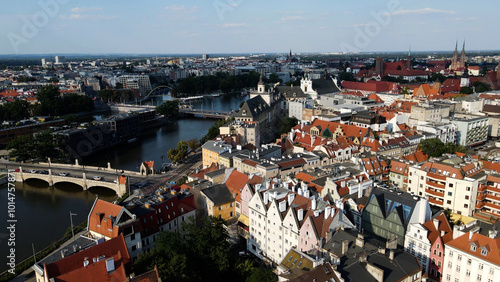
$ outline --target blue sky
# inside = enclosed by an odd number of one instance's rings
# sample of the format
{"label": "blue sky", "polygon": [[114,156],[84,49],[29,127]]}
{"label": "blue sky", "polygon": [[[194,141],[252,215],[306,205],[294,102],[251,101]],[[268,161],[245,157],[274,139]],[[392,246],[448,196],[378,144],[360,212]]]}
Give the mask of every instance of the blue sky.
{"label": "blue sky", "polygon": [[500,50],[497,19],[500,3],[495,0],[486,0],[475,3],[471,1],[429,0],[339,1],[324,0],[294,1],[230,0],[202,0],[167,1],[149,0],[136,1],[124,0],[87,1],[67,0],[24,0],[4,2],[0,15],[0,54],[87,53],[91,54],[110,53],[170,54],[197,53],[267,53],[286,52],[290,49],[294,52],[391,51],[406,51],[410,45],[413,51],[453,50],[457,38],[461,49],[462,40],[466,39],[466,50]]}

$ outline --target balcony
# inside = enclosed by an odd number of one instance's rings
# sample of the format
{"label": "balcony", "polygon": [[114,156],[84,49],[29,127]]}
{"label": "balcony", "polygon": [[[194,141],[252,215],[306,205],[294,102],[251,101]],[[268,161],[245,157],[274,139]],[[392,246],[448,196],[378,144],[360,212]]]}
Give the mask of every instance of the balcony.
{"label": "balcony", "polygon": [[485,203],[484,205],[485,207],[499,211],[500,211],[500,206],[498,205],[497,205],[490,203]]}
{"label": "balcony", "polygon": [[487,196],[483,193],[478,193],[477,198],[475,198],[479,201],[481,201],[485,199],[486,197]]}
{"label": "balcony", "polygon": [[441,201],[434,198],[429,198],[429,203],[435,205],[439,206],[443,206],[444,202],[445,201]]}
{"label": "balcony", "polygon": [[441,192],[429,189],[425,189],[425,191],[426,193],[431,195],[434,196],[444,198],[444,192]]}
{"label": "balcony", "polygon": [[482,199],[481,200],[486,198],[487,199],[493,201],[499,202],[500,204],[500,198],[499,196],[495,196],[488,194],[484,195],[486,194],[478,194],[478,195],[477,199],[479,200],[480,199],[480,195],[482,195]]}
{"label": "balcony", "polygon": [[441,184],[436,182],[430,181],[426,181],[426,183],[427,185],[433,187],[431,188],[445,189],[445,184]]}
{"label": "balcony", "polygon": [[481,201],[482,202],[477,202],[476,207],[476,209],[482,209],[485,205],[485,203]]}
{"label": "balcony", "polygon": [[480,185],[478,188],[478,192],[486,192],[487,188],[485,185]]}
{"label": "balcony", "polygon": [[440,175],[434,173],[428,172],[427,175],[429,177],[441,180],[446,180],[446,176]]}

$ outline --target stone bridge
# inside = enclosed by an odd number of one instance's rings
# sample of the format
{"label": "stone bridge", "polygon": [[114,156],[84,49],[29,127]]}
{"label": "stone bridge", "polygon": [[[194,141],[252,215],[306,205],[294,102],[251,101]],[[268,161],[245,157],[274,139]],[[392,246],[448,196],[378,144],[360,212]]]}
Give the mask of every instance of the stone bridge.
{"label": "stone bridge", "polygon": [[0,167],[5,167],[10,173],[14,174],[17,182],[23,182],[29,179],[37,179],[45,181],[51,186],[57,183],[65,182],[69,183],[73,183],[80,186],[85,190],[94,187],[104,187],[115,191],[118,196],[125,194],[130,189],[129,176],[141,176],[140,172],[126,171],[111,168],[109,164],[107,168],[78,165],[78,163],[73,165],[69,164],[45,163],[34,164],[24,163],[15,163],[2,160],[0,163]]}

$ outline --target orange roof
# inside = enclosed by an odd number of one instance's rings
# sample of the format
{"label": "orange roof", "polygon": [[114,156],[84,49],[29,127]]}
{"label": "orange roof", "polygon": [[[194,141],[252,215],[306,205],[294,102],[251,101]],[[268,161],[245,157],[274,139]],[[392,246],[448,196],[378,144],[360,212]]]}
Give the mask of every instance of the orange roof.
{"label": "orange roof", "polygon": [[248,181],[248,175],[245,174],[240,172],[235,169],[232,172],[226,181],[225,184],[228,189],[235,199],[235,201],[240,202],[241,190],[245,185]]}
{"label": "orange roof", "polygon": [[[84,276],[86,281],[127,281],[127,273],[130,266],[130,258],[124,238],[121,234],[120,236],[109,240],[87,249],[81,251],[50,264],[44,264],[44,269],[46,279],[55,278],[56,281],[81,281]],[[106,266],[106,259],[113,258],[115,270],[108,273]],[[105,259],[94,263],[92,258],[97,258],[104,255]],[[89,262],[88,267],[82,264],[86,258]]]}
{"label": "orange roof", "polygon": [[295,176],[296,179],[303,181],[307,183],[311,183],[312,179],[313,180],[317,178],[313,176],[305,173],[301,171],[302,172],[297,173]]}
{"label": "orange roof", "polygon": [[378,103],[382,103],[384,102],[377,94],[373,93],[369,95],[368,98],[374,100]]}
{"label": "orange roof", "polygon": [[[449,241],[446,245],[459,249],[482,260],[486,260],[497,265],[500,265],[500,238],[493,239],[486,236],[475,232],[469,240],[469,233],[467,233],[453,240]],[[483,250],[487,252],[486,255],[481,254]],[[475,251],[470,247],[475,244]]]}
{"label": "orange roof", "polygon": [[500,173],[500,163],[493,162],[487,161],[483,161],[482,164],[483,169],[494,170]]}
{"label": "orange roof", "polygon": [[5,97],[3,98],[11,97],[15,97],[19,96],[19,93],[17,91],[13,90],[6,90],[1,92],[0,91],[0,96]]}
{"label": "orange roof", "polygon": [[100,199],[97,199],[89,215],[89,220],[88,227],[90,231],[94,231],[107,237],[112,238],[117,237],[119,232],[119,227],[113,224],[117,217],[120,213],[124,207],[110,203]]}
{"label": "orange roof", "polygon": [[144,163],[145,167],[149,168],[153,168],[154,166],[154,161],[144,161]]}
{"label": "orange roof", "polygon": [[219,164],[213,163],[211,163],[211,165],[209,167],[202,170],[197,173],[192,173],[194,174],[189,175],[190,177],[195,178],[203,179],[205,174],[209,172],[211,172],[219,169]]}
{"label": "orange roof", "polygon": [[433,95],[437,95],[439,94],[439,90],[431,87],[430,84],[423,84],[413,90],[413,97],[427,97]]}
{"label": "orange roof", "polygon": [[[423,224],[429,231],[428,236],[429,241],[430,241],[432,245],[438,237],[441,237],[444,244],[445,244],[453,239],[453,230],[450,225],[443,211],[439,215]],[[437,230],[434,224],[434,220],[438,220],[438,225]],[[442,236],[441,234],[444,230],[444,234]]]}

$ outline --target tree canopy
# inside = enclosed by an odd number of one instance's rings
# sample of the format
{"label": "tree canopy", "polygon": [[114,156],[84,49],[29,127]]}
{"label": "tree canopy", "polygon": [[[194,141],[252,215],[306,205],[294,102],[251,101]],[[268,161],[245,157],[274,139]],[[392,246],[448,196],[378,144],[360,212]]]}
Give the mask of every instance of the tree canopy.
{"label": "tree canopy", "polygon": [[159,237],[156,241],[156,245],[151,251],[142,253],[134,263],[134,269],[137,274],[150,270],[157,266],[159,274],[163,281],[245,281],[246,277],[251,278],[254,272],[257,278],[262,277],[260,281],[278,281],[265,278],[273,276],[266,273],[266,269],[258,270],[251,261],[243,260],[230,251],[228,240],[229,236],[227,232],[222,219],[211,217],[203,217],[197,221],[190,221],[184,222],[179,233],[165,231],[160,233]]}
{"label": "tree canopy", "polygon": [[52,161],[56,161],[64,159],[64,150],[65,143],[62,136],[58,135],[54,135],[49,131],[45,131],[40,133],[36,133],[33,137],[28,135],[18,136],[7,144],[7,149],[12,151],[10,152],[10,156],[16,158],[17,161],[24,161],[32,159],[36,159],[40,161],[45,161],[50,157]]}
{"label": "tree canopy", "polygon": [[171,100],[165,102],[161,105],[156,108],[156,112],[161,115],[163,115],[166,117],[173,118],[177,118],[179,113],[179,102],[176,100]]}
{"label": "tree canopy", "polygon": [[461,145],[456,145],[450,142],[445,144],[438,138],[434,138],[430,139],[426,139],[421,141],[418,147],[424,153],[432,157],[439,157],[446,153],[450,153],[452,154],[458,152],[466,153],[467,149]]}
{"label": "tree canopy", "polygon": [[172,161],[172,163],[178,163],[180,162],[187,156],[188,152],[188,143],[185,141],[181,141],[177,143],[177,148],[170,148],[167,154],[168,159]]}
{"label": "tree canopy", "polygon": [[220,90],[226,93],[233,91],[238,91],[246,87],[255,87],[259,80],[259,74],[255,72],[251,72],[247,74],[239,75],[231,75],[225,72],[218,72],[214,75],[202,76],[190,76],[179,81],[178,85],[173,89],[172,94],[173,97],[188,96],[196,94],[207,93]]}

